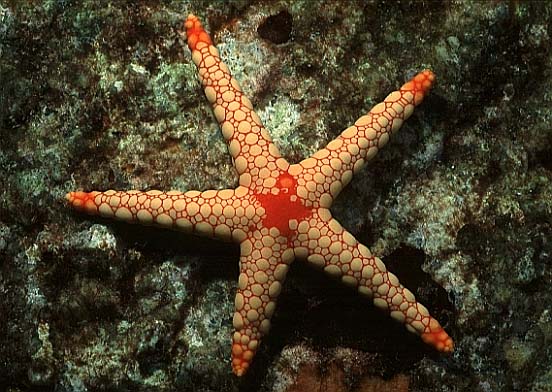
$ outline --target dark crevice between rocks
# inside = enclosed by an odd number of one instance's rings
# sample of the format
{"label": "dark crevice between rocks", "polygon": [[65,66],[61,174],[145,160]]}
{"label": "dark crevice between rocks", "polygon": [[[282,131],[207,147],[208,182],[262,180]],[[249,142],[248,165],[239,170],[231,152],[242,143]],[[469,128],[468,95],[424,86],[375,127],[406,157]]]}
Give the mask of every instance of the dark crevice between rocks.
{"label": "dark crevice between rocks", "polygon": [[[533,169],[537,167],[541,167],[545,169],[550,172],[552,172],[552,148],[545,148],[534,153],[530,155],[529,160],[529,170]],[[550,142],[547,146],[551,146]]]}
{"label": "dark crevice between rocks", "polygon": [[426,306],[429,310],[431,315],[438,320],[445,329],[455,324],[454,306],[446,290],[433,280],[429,274],[423,271],[421,267],[425,260],[426,254],[421,250],[403,245],[396,250],[384,259],[388,270],[393,272],[399,279],[401,283],[415,294],[417,300]]}
{"label": "dark crevice between rocks", "polygon": [[257,33],[264,39],[276,44],[282,44],[287,42],[292,38],[293,22],[292,16],[287,10],[283,10],[276,14],[268,17],[257,27]]}

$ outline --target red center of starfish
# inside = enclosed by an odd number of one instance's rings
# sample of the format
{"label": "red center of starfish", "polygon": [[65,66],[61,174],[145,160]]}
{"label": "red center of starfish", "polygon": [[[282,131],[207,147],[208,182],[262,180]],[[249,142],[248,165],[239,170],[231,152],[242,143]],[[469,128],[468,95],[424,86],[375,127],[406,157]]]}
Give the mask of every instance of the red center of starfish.
{"label": "red center of starfish", "polygon": [[296,192],[297,186],[297,181],[293,176],[286,172],[282,172],[277,179],[275,187],[277,190],[276,194],[272,192],[268,194],[257,194],[256,197],[261,204],[265,211],[265,216],[263,219],[263,226],[269,228],[276,227],[282,235],[289,237],[291,230],[289,227],[289,221],[294,219],[300,221],[312,215],[312,210],[304,206],[298,197]]}

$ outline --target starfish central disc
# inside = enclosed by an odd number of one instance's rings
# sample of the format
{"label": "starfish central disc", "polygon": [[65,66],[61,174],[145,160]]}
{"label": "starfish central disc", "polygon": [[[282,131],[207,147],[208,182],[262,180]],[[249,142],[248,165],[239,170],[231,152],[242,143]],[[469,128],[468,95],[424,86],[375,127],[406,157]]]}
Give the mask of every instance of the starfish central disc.
{"label": "starfish central disc", "polygon": [[256,194],[255,196],[265,211],[265,215],[262,221],[263,226],[270,229],[274,227],[278,229],[281,235],[288,237],[291,233],[289,222],[292,220],[300,221],[312,215],[312,210],[304,205],[302,201],[297,195],[297,180],[287,172],[282,172],[277,179],[276,184],[271,193],[265,194]]}

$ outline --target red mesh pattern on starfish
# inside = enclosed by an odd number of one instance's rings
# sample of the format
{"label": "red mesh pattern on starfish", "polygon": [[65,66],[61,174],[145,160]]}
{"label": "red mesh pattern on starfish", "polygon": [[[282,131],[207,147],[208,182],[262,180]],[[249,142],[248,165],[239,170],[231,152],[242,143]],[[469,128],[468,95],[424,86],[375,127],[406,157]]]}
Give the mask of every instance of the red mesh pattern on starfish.
{"label": "red mesh pattern on starfish", "polygon": [[387,97],[322,149],[298,164],[290,165],[279,153],[251,104],[221,59],[209,36],[196,16],[190,14],[185,23],[188,44],[207,98],[212,105],[239,176],[239,186],[235,189],[179,192],[139,191],[71,192],[67,194],[68,201],[75,209],[95,215],[148,225],[153,224],[200,235],[235,241],[240,244],[240,272],[233,319],[234,333],[232,339],[232,366],[235,374],[241,376],[247,371],[263,336],[268,333],[278,297],[291,262],[302,259],[371,299],[378,308],[388,311],[390,315],[439,351],[452,352],[454,342],[423,305],[417,302],[413,294],[400,283],[395,275],[388,271],[382,261],[361,244],[333,218],[329,209],[336,197],[356,172],[386,144],[391,134],[398,130],[428,92],[435,78],[430,70],[423,71]]}

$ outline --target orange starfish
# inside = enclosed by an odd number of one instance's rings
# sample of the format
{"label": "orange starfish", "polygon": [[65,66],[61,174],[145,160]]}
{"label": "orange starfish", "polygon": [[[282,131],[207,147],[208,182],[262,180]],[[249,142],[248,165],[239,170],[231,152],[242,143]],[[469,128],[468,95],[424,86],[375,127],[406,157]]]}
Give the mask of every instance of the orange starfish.
{"label": "orange starfish", "polygon": [[391,134],[397,131],[428,92],[435,78],[431,71],[425,70],[388,96],[322,149],[297,164],[290,165],[280,154],[248,99],[221,59],[209,36],[196,16],[190,14],[185,23],[188,44],[207,98],[212,105],[239,176],[239,186],[234,189],[180,192],[142,191],[70,192],[66,197],[73,207],[91,214],[144,224],[153,224],[200,235],[235,241],[240,244],[240,269],[233,321],[235,330],[232,340],[232,366],[235,374],[241,376],[247,371],[261,339],[269,331],[278,296],[291,262],[296,258],[304,260],[373,300],[376,307],[389,311],[390,315],[439,351],[452,352],[453,341],[440,325],[415,298],[368,248],[360,243],[333,218],[329,208],[339,193],[351,180],[353,175],[386,144]]}

